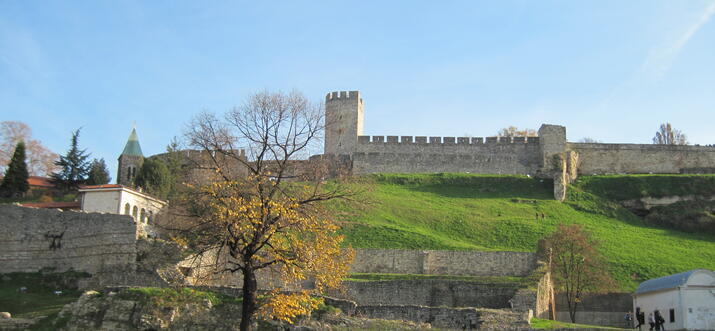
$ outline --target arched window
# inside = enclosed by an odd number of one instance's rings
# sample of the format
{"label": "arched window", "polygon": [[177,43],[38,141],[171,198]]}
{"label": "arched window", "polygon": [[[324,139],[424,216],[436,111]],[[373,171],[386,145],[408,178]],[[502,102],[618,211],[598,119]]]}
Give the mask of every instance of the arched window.
{"label": "arched window", "polygon": [[144,223],[147,223],[147,218],[146,220],[147,215],[146,211],[143,207],[141,210],[140,217],[140,221]]}
{"label": "arched window", "polygon": [[127,204],[126,202],[124,210],[124,214],[129,215],[130,213],[131,208],[128,202]]}
{"label": "arched window", "polygon": [[147,223],[153,223],[154,221],[153,211],[150,210],[149,213],[148,220],[147,218]]}
{"label": "arched window", "polygon": [[136,206],[133,207],[132,216],[134,217],[135,221],[137,221],[138,211],[138,207]]}

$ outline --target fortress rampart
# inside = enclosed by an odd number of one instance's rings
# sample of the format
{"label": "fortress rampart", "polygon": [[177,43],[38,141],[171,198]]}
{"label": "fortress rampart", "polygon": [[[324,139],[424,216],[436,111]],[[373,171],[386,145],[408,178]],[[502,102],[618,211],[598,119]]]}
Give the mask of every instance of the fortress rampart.
{"label": "fortress rampart", "polygon": [[358,91],[332,92],[326,96],[326,127],[325,154],[342,156],[350,160],[352,174],[362,174],[386,172],[403,173],[465,172],[469,173],[529,175],[554,178],[556,199],[564,199],[566,186],[580,174],[697,173],[715,173],[715,147],[636,144],[570,143],[566,138],[565,126],[542,124],[536,137],[439,137],[417,136],[363,136],[364,104]]}
{"label": "fortress rampart", "polygon": [[357,145],[352,154],[353,168],[353,173],[406,172],[412,173],[431,172],[459,172],[509,174],[534,174],[539,170],[540,156],[539,139],[531,136],[528,140],[523,137],[512,139],[508,137],[489,137],[485,139],[480,137],[448,137],[404,136],[400,137],[394,136],[359,136]]}
{"label": "fortress rampart", "polygon": [[123,273],[135,271],[137,254],[136,245],[138,229],[131,216],[121,215],[77,212],[29,208],[11,205],[0,205],[0,273],[19,272],[35,272],[45,268],[51,268],[59,272],[71,270],[95,273],[118,271]]}
{"label": "fortress rampart", "polygon": [[579,174],[589,175],[594,174],[631,173],[676,173],[713,172],[715,168],[715,148],[703,146],[636,144],[618,144],[568,143],[567,148],[579,154],[580,164],[578,168]]}

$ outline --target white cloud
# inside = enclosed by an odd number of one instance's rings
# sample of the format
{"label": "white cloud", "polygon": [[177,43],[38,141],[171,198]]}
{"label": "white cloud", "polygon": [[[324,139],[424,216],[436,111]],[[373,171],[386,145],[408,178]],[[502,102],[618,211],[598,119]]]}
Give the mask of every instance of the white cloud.
{"label": "white cloud", "polygon": [[682,49],[688,42],[698,31],[702,26],[706,24],[715,13],[715,1],[713,1],[698,15],[696,19],[688,23],[683,32],[673,39],[667,41],[661,45],[653,48],[641,67],[641,72],[642,78],[657,81],[662,79],[675,61]]}
{"label": "white cloud", "polygon": [[614,87],[611,91],[596,107],[597,111],[609,110],[615,107],[626,109],[638,108],[640,102],[649,86],[663,79],[676,60],[679,54],[689,41],[715,14],[715,0],[713,0],[700,11],[689,15],[692,19],[684,22],[679,26],[674,27],[674,30],[679,31],[675,36],[670,38],[666,37],[663,42],[651,48],[650,52],[642,64],[631,77]]}

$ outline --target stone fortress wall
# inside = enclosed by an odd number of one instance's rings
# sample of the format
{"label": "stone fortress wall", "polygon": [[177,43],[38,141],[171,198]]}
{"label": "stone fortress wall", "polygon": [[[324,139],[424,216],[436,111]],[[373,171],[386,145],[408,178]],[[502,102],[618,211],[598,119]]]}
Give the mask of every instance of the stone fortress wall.
{"label": "stone fortress wall", "polygon": [[459,172],[509,174],[534,174],[539,170],[540,152],[538,137],[517,137],[513,139],[505,137],[470,138],[466,137],[386,136],[359,136],[357,146],[352,154],[353,162],[353,169],[355,173],[405,172],[410,173],[433,172]]}
{"label": "stone fortress wall", "polygon": [[[326,129],[325,152],[331,155],[344,155],[351,158],[353,174],[388,172],[410,173],[461,172],[488,174],[526,174],[543,177],[564,177],[558,183],[575,179],[575,175],[650,173],[690,173],[715,172],[715,147],[636,144],[571,143],[566,140],[566,128],[562,126],[545,124],[539,129],[539,137],[488,137],[484,138],[462,137],[390,136],[364,136],[363,131],[364,103],[358,91],[332,92],[326,96]],[[566,168],[556,158],[569,161]],[[567,167],[574,173],[563,176]]]}
{"label": "stone fortress wall", "polygon": [[591,175],[591,174],[634,173],[715,173],[715,147],[705,146],[673,145],[636,144],[567,143],[567,149],[579,153],[580,164],[578,168],[580,174]]}
{"label": "stone fortress wall", "polygon": [[21,272],[36,272],[44,268],[51,268],[58,272],[71,270],[95,273],[118,271],[129,272],[136,270],[135,264],[137,255],[136,244],[138,233],[137,226],[130,215],[101,214],[29,208],[12,205],[0,205],[0,269],[0,273]]}
{"label": "stone fortress wall", "polygon": [[527,276],[536,266],[536,253],[524,252],[494,251],[463,251],[429,250],[371,249],[357,249],[350,271],[356,273],[384,273],[407,274],[456,275],[481,276]]}

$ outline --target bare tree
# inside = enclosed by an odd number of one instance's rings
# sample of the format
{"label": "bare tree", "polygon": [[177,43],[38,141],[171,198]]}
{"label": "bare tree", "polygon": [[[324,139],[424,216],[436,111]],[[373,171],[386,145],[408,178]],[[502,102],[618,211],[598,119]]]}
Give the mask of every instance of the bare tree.
{"label": "bare tree", "polygon": [[4,168],[8,163],[12,156],[12,152],[18,142],[25,141],[28,167],[29,174],[33,176],[46,176],[53,172],[57,169],[53,162],[58,159],[58,155],[54,153],[42,145],[40,141],[32,139],[32,130],[28,125],[22,122],[14,121],[4,121],[0,123],[0,172],[4,172]]}
{"label": "bare tree", "polygon": [[197,252],[211,258],[215,272],[241,273],[243,281],[243,301],[241,330],[248,330],[255,313],[288,321],[316,306],[308,291],[290,294],[280,294],[280,288],[275,288],[268,299],[258,302],[256,295],[258,288],[257,272],[266,268],[278,270],[284,281],[295,282],[309,276],[313,278],[318,292],[326,288],[337,286],[347,272],[353,254],[340,248],[343,237],[336,234],[338,228],[321,210],[321,202],[333,199],[350,197],[350,193],[340,185],[326,185],[308,170],[312,168],[312,163],[300,160],[323,133],[324,113],[322,106],[311,103],[299,93],[278,93],[262,92],[252,95],[243,105],[228,112],[222,117],[209,113],[203,113],[195,117],[187,127],[185,134],[188,144],[203,151],[202,156],[204,171],[210,169],[213,177],[211,182],[200,185],[191,196],[191,205],[197,221],[186,231],[183,239]]}
{"label": "bare tree", "polygon": [[598,251],[598,242],[591,238],[590,234],[584,231],[582,226],[574,224],[570,225],[560,224],[553,234],[546,238],[546,246],[551,252],[552,268],[557,288],[565,294],[567,301],[571,321],[575,323],[577,307],[585,293],[599,293],[612,288],[614,282],[605,269],[603,258]]}
{"label": "bare tree", "polygon": [[661,124],[659,129],[656,133],[653,139],[653,144],[674,145],[686,145],[688,144],[686,135],[679,130],[673,129],[670,123]]}
{"label": "bare tree", "polygon": [[585,137],[581,139],[578,141],[581,143],[602,143],[601,141],[590,137]]}
{"label": "bare tree", "polygon": [[534,137],[538,136],[538,132],[533,129],[520,129],[514,126],[509,126],[498,131],[497,136],[504,137]]}

